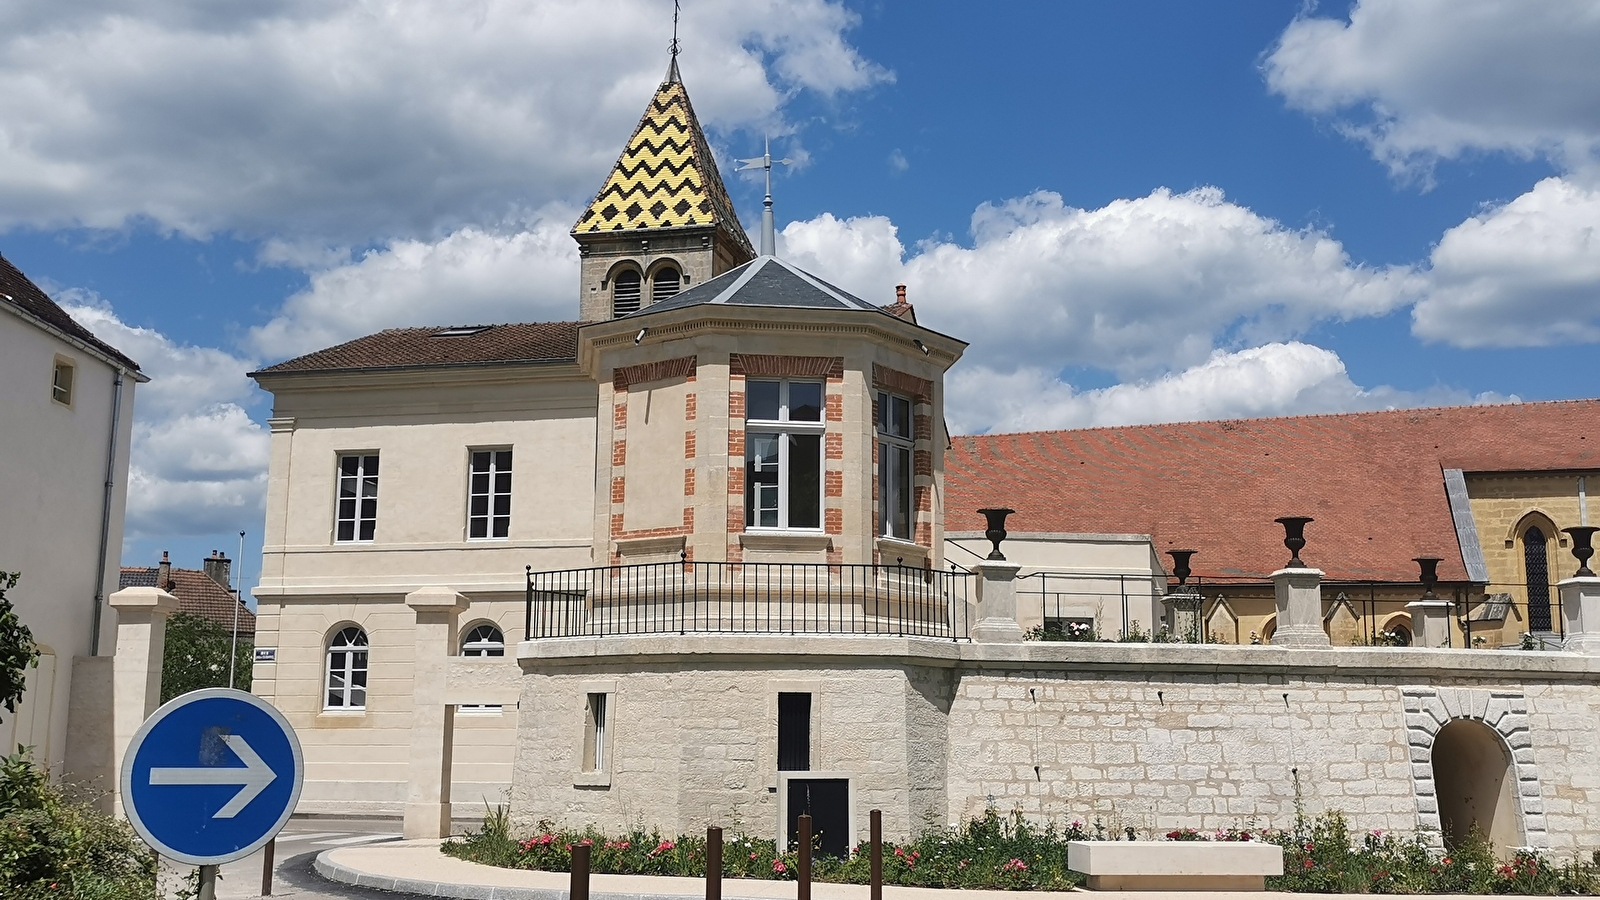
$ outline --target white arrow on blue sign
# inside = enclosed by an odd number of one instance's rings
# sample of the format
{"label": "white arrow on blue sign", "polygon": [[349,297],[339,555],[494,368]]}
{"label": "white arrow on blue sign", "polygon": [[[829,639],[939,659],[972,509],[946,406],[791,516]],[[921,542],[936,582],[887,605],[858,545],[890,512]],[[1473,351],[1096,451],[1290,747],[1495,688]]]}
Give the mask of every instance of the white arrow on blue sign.
{"label": "white arrow on blue sign", "polygon": [[194,865],[217,865],[247,856],[272,839],[294,811],[303,784],[303,757],[294,731],[278,709],[246,692],[221,687],[191,692],[171,700],[156,711],[137,731],[124,758],[120,779],[124,808],[131,825],[149,845],[168,858]]}

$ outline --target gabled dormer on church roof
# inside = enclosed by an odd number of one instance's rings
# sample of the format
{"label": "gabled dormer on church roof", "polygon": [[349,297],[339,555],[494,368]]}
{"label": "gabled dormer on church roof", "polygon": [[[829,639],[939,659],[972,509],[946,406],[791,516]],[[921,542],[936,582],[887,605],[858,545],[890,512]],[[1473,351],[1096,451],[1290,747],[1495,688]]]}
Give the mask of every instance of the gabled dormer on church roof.
{"label": "gabled dormer on church roof", "polygon": [[580,301],[581,318],[590,321],[623,315],[706,280],[755,257],[755,251],[741,225],[681,79],[675,58],[612,171],[571,231],[584,259]]}

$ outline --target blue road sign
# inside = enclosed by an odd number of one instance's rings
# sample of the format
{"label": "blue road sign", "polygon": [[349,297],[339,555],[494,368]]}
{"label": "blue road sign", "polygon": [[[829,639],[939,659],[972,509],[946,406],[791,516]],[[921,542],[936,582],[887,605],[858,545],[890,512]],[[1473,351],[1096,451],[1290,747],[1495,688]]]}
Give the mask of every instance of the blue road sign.
{"label": "blue road sign", "polygon": [[303,760],[300,745],[289,723],[275,707],[248,693],[223,687],[191,692],[171,700],[156,711],[137,731],[125,756],[119,778],[123,803],[129,822],[151,847],[169,858],[193,865],[217,865],[249,855],[275,836],[296,807],[303,781]]}

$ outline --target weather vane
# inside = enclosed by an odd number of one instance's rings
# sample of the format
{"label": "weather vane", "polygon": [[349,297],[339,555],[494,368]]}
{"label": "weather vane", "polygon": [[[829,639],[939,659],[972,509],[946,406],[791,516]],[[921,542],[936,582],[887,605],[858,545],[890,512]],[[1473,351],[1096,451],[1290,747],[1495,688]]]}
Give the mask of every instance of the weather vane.
{"label": "weather vane", "polygon": [[765,185],[766,189],[762,219],[762,227],[760,253],[764,256],[775,256],[775,229],[774,225],[771,173],[773,164],[794,165],[794,160],[786,158],[775,160],[770,156],[770,140],[764,139],[764,153],[762,157],[751,158],[739,160],[741,164],[737,171],[751,170],[761,168],[765,173]]}
{"label": "weather vane", "polygon": [[673,29],[673,35],[670,47],[670,53],[674,58],[679,54],[680,46],[678,38],[678,28],[680,9],[680,0],[674,0]]}

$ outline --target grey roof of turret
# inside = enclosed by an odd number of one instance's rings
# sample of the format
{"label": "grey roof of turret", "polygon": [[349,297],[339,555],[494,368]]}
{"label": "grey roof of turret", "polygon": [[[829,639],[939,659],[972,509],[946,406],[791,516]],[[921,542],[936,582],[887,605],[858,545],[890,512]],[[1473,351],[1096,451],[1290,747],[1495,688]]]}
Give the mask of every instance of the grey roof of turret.
{"label": "grey roof of turret", "polygon": [[855,310],[872,312],[892,317],[891,313],[838,288],[774,256],[763,256],[739,266],[663,301],[650,304],[626,317],[631,318],[671,310],[704,305],[722,305]]}

